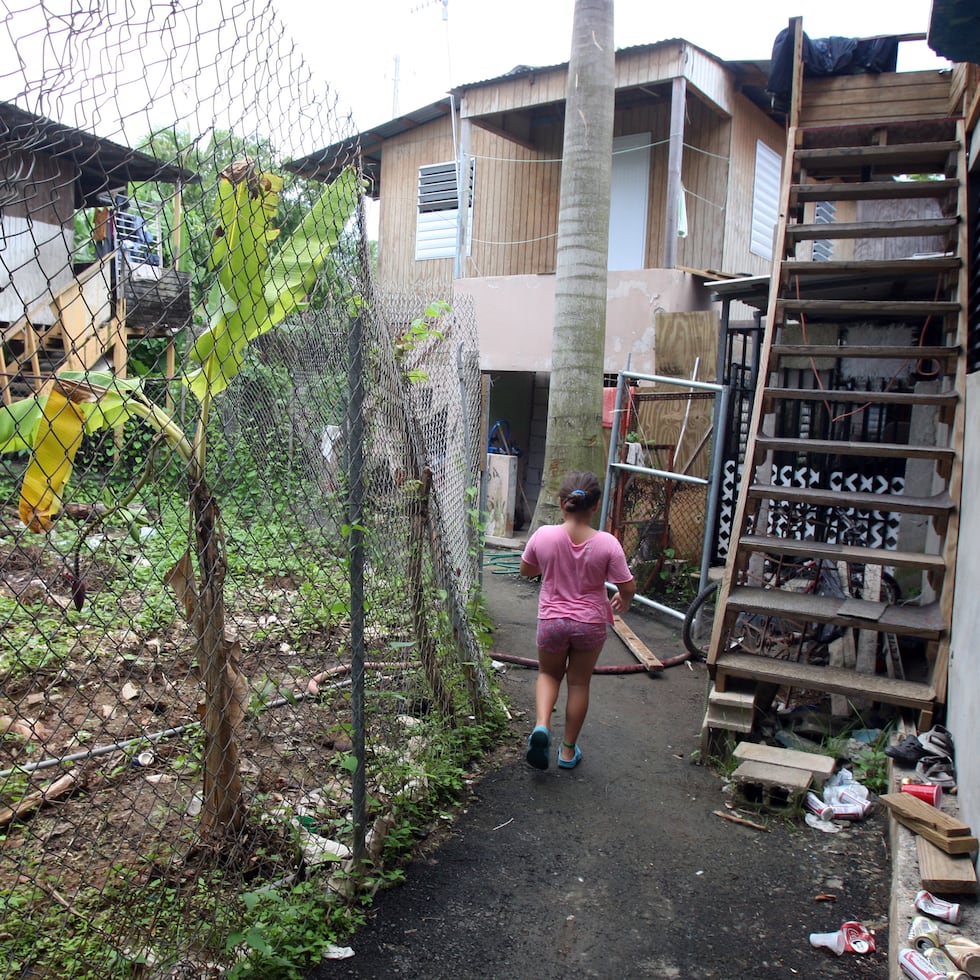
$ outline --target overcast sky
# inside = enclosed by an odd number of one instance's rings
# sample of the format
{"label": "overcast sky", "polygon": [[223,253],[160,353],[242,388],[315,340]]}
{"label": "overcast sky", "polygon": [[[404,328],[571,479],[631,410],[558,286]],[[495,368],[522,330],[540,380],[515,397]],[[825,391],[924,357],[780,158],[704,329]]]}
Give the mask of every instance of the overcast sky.
{"label": "overcast sky", "polygon": [[[544,66],[568,61],[574,0],[371,0],[339,3],[310,0],[272,0],[309,64],[352,109],[360,129],[437,100],[453,86],[495,77],[520,64]],[[881,3],[864,0],[761,0],[741,4],[726,0],[678,0],[668,3],[645,0],[615,0],[615,44],[617,48],[681,37],[724,59],[769,59],[775,37],[793,15],[803,16],[803,30],[812,38],[835,36],[855,37],[928,32],[932,0],[890,0]],[[945,65],[922,43],[901,45],[900,69],[926,68]]]}

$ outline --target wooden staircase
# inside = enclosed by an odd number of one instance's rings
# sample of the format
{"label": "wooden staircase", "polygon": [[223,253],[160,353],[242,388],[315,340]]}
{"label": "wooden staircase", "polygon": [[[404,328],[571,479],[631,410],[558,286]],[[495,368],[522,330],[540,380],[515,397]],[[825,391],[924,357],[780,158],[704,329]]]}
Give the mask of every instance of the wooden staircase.
{"label": "wooden staircase", "polygon": [[[759,382],[726,569],[718,597],[709,662],[715,697],[730,690],[776,693],[781,687],[831,693],[852,701],[885,703],[919,711],[919,725],[930,726],[937,703],[945,701],[961,481],[966,366],[967,228],[965,139],[962,119],[944,117],[867,119],[801,127],[799,77],[788,132],[788,148]],[[801,635],[832,623],[856,645],[869,635],[888,656],[864,665],[811,662],[763,643],[746,649],[741,626],[748,618],[792,622]],[[892,569],[916,598],[895,604],[847,587],[845,596],[806,593],[784,583],[778,565],[826,559],[849,584],[849,568]],[[894,661],[893,635],[924,650],[926,667],[913,678],[879,673],[884,659]],[[832,202],[837,217],[829,224],[813,220],[817,202]],[[815,261],[813,242],[830,244],[830,261]],[[708,714],[704,734],[718,727]]]}

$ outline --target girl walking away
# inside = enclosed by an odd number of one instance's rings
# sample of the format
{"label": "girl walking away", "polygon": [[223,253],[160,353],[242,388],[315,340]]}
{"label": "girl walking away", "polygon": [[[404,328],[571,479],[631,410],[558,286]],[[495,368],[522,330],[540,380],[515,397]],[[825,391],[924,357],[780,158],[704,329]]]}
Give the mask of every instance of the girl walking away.
{"label": "girl walking away", "polygon": [[[521,559],[520,574],[529,577],[542,576],[537,627],[539,670],[536,686],[536,726],[528,737],[526,759],[533,768],[544,770],[549,766],[551,739],[549,725],[563,678],[566,682],[566,706],[564,736],[556,754],[558,768],[573,769],[583,758],[577,741],[588,710],[591,678],[615,612],[626,612],[637,589],[621,545],[614,535],[593,529],[589,524],[599,506],[601,491],[597,477],[591,472],[570,472],[562,481],[558,495],[564,523],[541,527],[529,538]],[[609,601],[604,583],[616,584],[617,592]]]}

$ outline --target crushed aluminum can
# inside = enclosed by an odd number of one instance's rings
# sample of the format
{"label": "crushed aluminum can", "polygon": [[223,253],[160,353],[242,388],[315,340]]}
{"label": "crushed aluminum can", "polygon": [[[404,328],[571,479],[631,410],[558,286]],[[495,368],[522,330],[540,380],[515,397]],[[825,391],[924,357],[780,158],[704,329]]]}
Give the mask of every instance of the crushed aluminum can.
{"label": "crushed aluminum can", "polygon": [[154,755],[150,750],[145,750],[137,755],[133,760],[133,764],[140,767],[145,767],[151,765],[154,761]]}
{"label": "crushed aluminum can", "polygon": [[947,975],[945,971],[940,971],[933,967],[925,957],[916,949],[902,949],[898,955],[898,961],[903,973],[914,980],[947,980]]}
{"label": "crushed aluminum can", "polygon": [[928,949],[940,947],[942,943],[942,939],[934,922],[928,918],[920,915],[913,918],[908,935],[908,940],[917,951],[922,952]]}
{"label": "crushed aluminum can", "polygon": [[919,912],[937,919],[954,924],[959,923],[961,916],[961,909],[959,903],[953,903],[937,898],[927,891],[921,890],[915,894],[914,905]]}
{"label": "crushed aluminum can", "polygon": [[825,802],[816,794],[811,791],[806,794],[805,801],[805,805],[808,810],[815,814],[822,820],[828,821],[833,820],[835,813],[835,808]]}

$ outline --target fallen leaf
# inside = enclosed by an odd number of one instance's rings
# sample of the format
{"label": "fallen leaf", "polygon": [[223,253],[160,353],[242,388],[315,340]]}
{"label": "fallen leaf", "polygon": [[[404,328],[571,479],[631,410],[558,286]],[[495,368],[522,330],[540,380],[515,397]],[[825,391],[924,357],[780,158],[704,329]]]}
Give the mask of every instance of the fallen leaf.
{"label": "fallen leaf", "polygon": [[139,688],[130,682],[126,682],[123,686],[120,692],[120,696],[122,699],[127,701],[132,700],[138,697],[140,693]]}
{"label": "fallen leaf", "polygon": [[837,896],[829,893],[822,893],[815,896],[814,900],[818,902],[834,902],[837,900]]}

